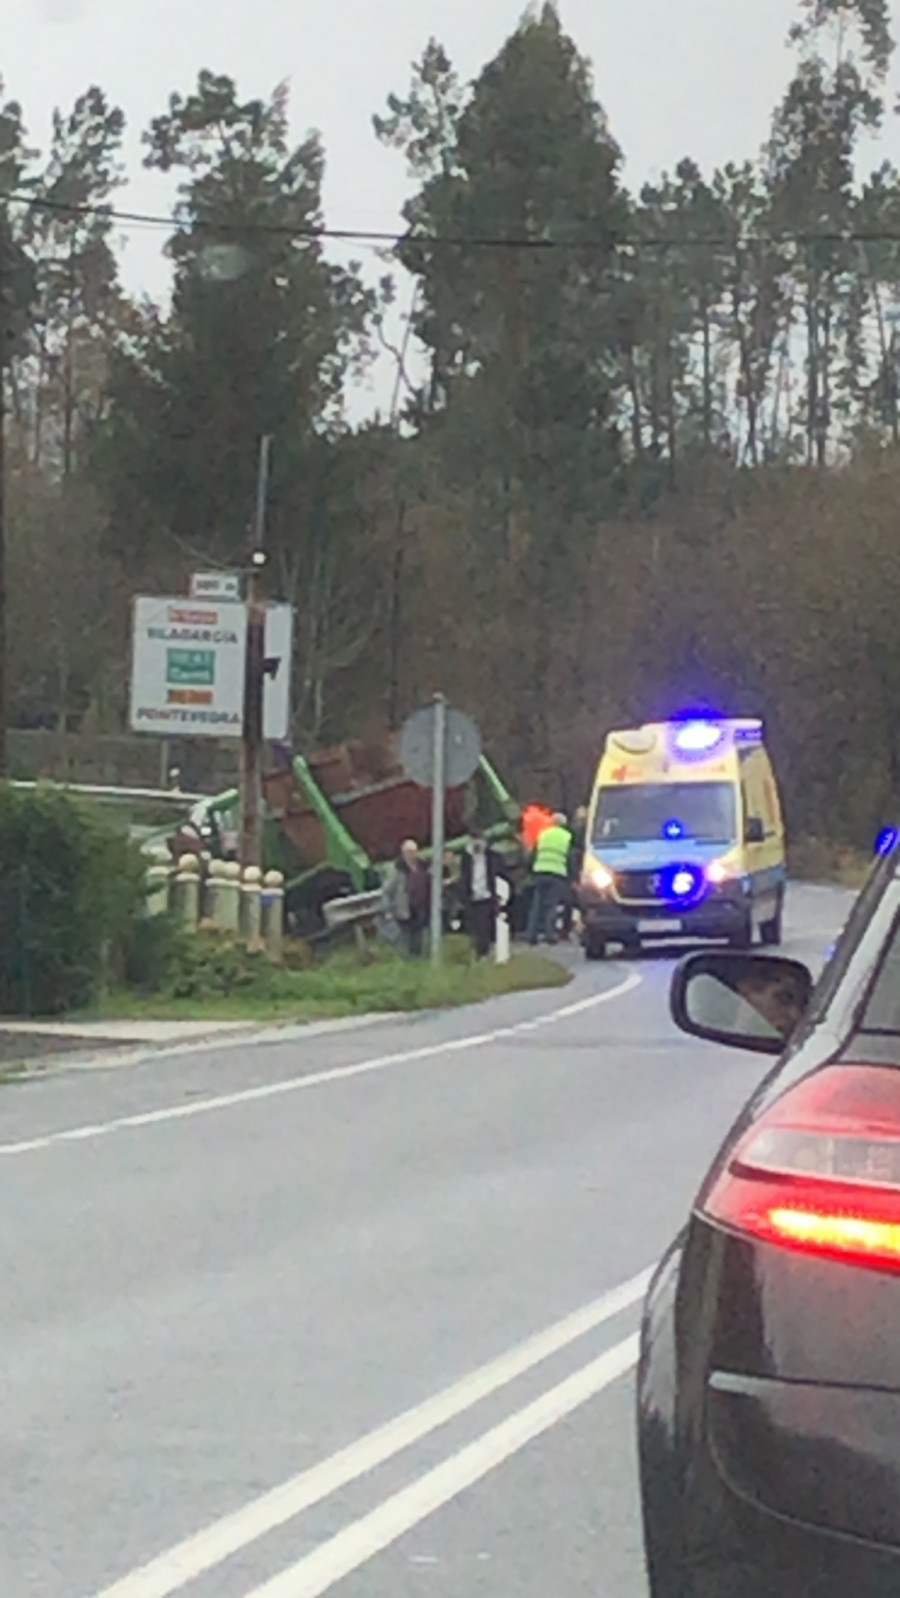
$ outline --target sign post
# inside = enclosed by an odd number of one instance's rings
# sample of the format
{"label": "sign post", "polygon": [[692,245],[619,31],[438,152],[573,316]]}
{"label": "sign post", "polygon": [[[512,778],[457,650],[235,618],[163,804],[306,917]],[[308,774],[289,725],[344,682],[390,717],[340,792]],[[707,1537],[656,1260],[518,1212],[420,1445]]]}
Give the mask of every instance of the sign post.
{"label": "sign post", "polygon": [[445,805],[447,789],[459,787],[470,780],[478,766],[481,756],[481,740],[477,727],[467,716],[450,707],[442,694],[437,694],[431,704],[413,713],[401,729],[399,748],[400,761],[409,779],[432,792],[432,837],[430,941],[432,962],[436,965],[441,962],[443,926],[443,861],[445,838]]}
{"label": "sign post", "polygon": [[443,912],[443,863],[445,832],[445,811],[446,789],[445,763],[447,720],[447,702],[442,694],[436,694],[434,700],[431,785],[432,789],[432,839],[430,929],[430,949],[432,965],[440,965],[442,957]]}

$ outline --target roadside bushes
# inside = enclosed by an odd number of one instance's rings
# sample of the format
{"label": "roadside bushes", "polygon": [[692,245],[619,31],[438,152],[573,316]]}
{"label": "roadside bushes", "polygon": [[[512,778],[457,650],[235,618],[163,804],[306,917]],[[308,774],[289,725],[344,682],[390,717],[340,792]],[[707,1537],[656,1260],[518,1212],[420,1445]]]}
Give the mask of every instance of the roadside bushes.
{"label": "roadside bushes", "polygon": [[53,1014],[88,1003],[104,979],[119,975],[141,916],[145,895],[145,864],[137,848],[117,830],[87,810],[65,791],[48,787],[25,791],[0,783],[0,1014]]}
{"label": "roadside bushes", "polygon": [[158,994],[167,1000],[205,1001],[251,993],[263,996],[273,967],[264,951],[251,951],[238,940],[222,932],[204,929],[191,934],[172,915],[159,915],[145,920],[138,928],[123,973],[126,984],[142,994]]}
{"label": "roadside bushes", "polygon": [[872,865],[872,854],[866,855],[847,845],[808,835],[788,840],[788,863],[790,875],[799,879],[823,883],[836,882],[849,888],[857,889],[862,886]]}

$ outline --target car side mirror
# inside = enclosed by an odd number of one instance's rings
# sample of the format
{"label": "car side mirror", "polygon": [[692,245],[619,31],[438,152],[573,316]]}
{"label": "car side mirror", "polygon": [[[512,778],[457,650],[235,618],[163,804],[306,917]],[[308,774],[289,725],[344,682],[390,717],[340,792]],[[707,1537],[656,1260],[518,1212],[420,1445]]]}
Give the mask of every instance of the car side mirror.
{"label": "car side mirror", "polygon": [[805,964],[783,957],[720,951],[705,951],[690,956],[679,965],[673,977],[670,995],[671,1015],[679,1029],[691,1035],[749,1051],[773,1055],[780,1054],[808,1008],[814,981]]}
{"label": "car side mirror", "polygon": [[757,817],[752,817],[747,820],[745,828],[745,842],[749,844],[759,844],[765,842],[765,831],[763,821]]}

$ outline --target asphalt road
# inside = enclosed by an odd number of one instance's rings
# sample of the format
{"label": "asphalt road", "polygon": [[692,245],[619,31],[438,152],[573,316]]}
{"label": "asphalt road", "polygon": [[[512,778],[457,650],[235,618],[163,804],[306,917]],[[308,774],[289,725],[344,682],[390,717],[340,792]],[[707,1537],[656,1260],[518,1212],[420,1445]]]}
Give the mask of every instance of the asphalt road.
{"label": "asphalt road", "polygon": [[[634,1340],[644,1276],[679,1226],[705,1165],[765,1063],[681,1039],[666,1018],[667,957],[582,966],[568,990],[500,1001],[466,1012],[285,1035],[274,1042],[174,1050],[138,1064],[67,1064],[52,1075],[0,1088],[0,1480],[0,1595],[11,1598],[315,1598],[644,1598],[632,1422]],[[789,949],[816,961],[845,918],[848,895],[805,887],[791,896]]]}

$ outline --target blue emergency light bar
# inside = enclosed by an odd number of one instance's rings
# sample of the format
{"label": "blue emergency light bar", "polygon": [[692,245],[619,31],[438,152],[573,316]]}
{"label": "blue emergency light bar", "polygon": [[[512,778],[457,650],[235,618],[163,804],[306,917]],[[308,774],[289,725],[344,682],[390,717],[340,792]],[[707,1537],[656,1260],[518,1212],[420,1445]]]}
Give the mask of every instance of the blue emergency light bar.
{"label": "blue emergency light bar", "polygon": [[726,718],[691,716],[677,719],[673,724],[672,745],[677,754],[686,759],[706,759],[730,738],[737,744],[762,743],[763,723],[758,719],[741,721]]}
{"label": "blue emergency light bar", "polygon": [[707,721],[689,721],[679,726],[675,732],[673,741],[676,749],[682,754],[691,755],[710,754],[725,738],[725,728],[720,724]]}

